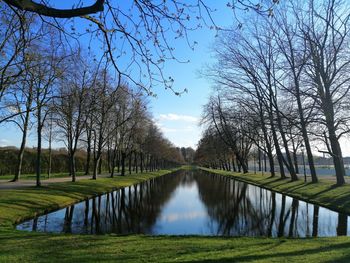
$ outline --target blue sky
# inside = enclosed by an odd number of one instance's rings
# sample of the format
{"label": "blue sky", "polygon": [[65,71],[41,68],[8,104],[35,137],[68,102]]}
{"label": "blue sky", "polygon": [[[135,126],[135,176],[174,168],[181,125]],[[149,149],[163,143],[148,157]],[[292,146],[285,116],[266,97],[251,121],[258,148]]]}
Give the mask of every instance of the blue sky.
{"label": "blue sky", "polygon": [[[178,146],[192,147],[195,148],[197,143],[201,136],[201,129],[198,124],[202,110],[202,106],[206,103],[211,91],[211,85],[208,80],[200,76],[199,72],[204,69],[206,64],[213,62],[212,55],[210,51],[212,45],[215,40],[216,32],[207,28],[204,28],[190,33],[191,40],[199,43],[193,51],[183,42],[177,44],[177,55],[191,62],[180,64],[173,61],[166,63],[165,73],[172,76],[175,80],[174,85],[174,89],[180,91],[186,88],[188,92],[176,97],[172,92],[160,88],[156,88],[157,98],[151,98],[151,110],[158,125],[168,139]],[[215,14],[215,21],[217,25],[227,27],[231,26],[234,22],[232,11],[227,8],[225,1],[216,1],[214,6],[217,10]]]}
{"label": "blue sky", "polygon": [[[167,138],[177,146],[188,146],[195,147],[201,135],[201,129],[198,125],[203,105],[205,104],[211,91],[209,81],[203,78],[200,78],[198,72],[207,64],[211,62],[210,47],[214,41],[216,32],[207,28],[203,28],[196,31],[190,32],[190,39],[199,43],[194,50],[191,50],[185,42],[185,40],[178,40],[171,44],[176,47],[175,54],[178,59],[191,61],[187,63],[180,63],[173,61],[168,61],[165,63],[164,72],[166,76],[171,76],[175,79],[173,89],[181,91],[186,88],[188,92],[178,96],[160,86],[154,88],[153,91],[157,94],[157,98],[150,98],[150,109],[157,124]],[[232,25],[234,21],[232,12],[226,6],[225,1],[213,1],[210,5],[218,10],[214,14],[217,25],[226,27]],[[11,145],[20,146],[21,134],[17,127],[9,124],[5,127],[0,127],[0,146]],[[35,131],[33,128],[28,139],[28,147],[35,146],[36,142]],[[88,23],[84,20],[78,18],[75,22],[76,27],[86,28]],[[58,3],[62,9],[67,2],[50,1]],[[57,148],[63,146],[59,143],[56,143]],[[86,4],[92,1],[85,1]],[[96,42],[96,50],[98,50],[97,44]]]}
{"label": "blue sky", "polygon": [[[174,90],[182,91],[186,88],[189,92],[178,96],[160,86],[153,88],[153,92],[157,93],[157,98],[150,98],[150,110],[155,121],[166,137],[177,146],[190,146],[195,148],[197,143],[201,136],[201,129],[198,125],[202,110],[202,106],[206,103],[211,91],[211,85],[209,81],[204,78],[200,78],[198,72],[204,68],[206,64],[213,62],[210,50],[215,40],[215,36],[216,32],[207,28],[203,28],[196,31],[190,32],[190,40],[198,42],[195,50],[191,50],[187,45],[184,40],[179,40],[170,44],[176,47],[175,55],[182,60],[189,60],[189,63],[178,63],[174,61],[166,61],[164,71],[165,76],[171,76],[175,79],[174,86]],[[235,24],[235,20],[232,12],[226,5],[227,1],[207,1],[212,7],[217,9],[213,16],[217,25],[223,27],[229,27]],[[21,134],[17,127],[11,124],[0,127],[0,146],[20,146]],[[343,152],[345,156],[350,156],[350,144],[348,138],[343,138],[341,142]],[[28,147],[35,146],[36,142],[35,130],[33,126],[28,138]],[[79,28],[85,29],[88,23],[82,19],[75,19],[75,25]],[[69,7],[73,1],[63,1],[53,0],[49,2],[59,3],[60,7]],[[126,1],[121,1],[121,5],[129,4],[131,0]],[[94,48],[97,53],[99,49],[97,42]],[[60,143],[56,143],[55,146],[60,147],[65,146]],[[90,4],[93,0],[88,0],[83,3]],[[45,141],[44,147],[48,146]]]}

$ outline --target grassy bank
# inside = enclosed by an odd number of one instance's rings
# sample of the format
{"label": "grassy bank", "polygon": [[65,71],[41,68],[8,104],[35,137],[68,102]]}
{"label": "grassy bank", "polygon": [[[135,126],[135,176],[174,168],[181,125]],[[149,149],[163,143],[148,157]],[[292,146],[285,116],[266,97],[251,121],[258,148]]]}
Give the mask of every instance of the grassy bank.
{"label": "grassy bank", "polygon": [[84,180],[74,183],[61,183],[53,184],[47,187],[0,191],[0,262],[94,262],[98,261],[111,262],[299,262],[303,261],[312,262],[350,262],[350,239],[345,237],[333,238],[300,239],[242,238],[207,237],[195,236],[158,236],[130,235],[126,236],[108,235],[83,235],[55,234],[23,232],[14,230],[13,225],[16,221],[47,210],[64,206],[93,195],[136,183],[170,172],[169,170],[139,175],[134,175],[112,179],[108,178],[101,178],[96,181],[90,180]]}
{"label": "grassy bank", "polygon": [[110,235],[103,236],[50,234],[36,233],[20,233],[16,231],[0,233],[0,262],[7,262],[136,262],[265,262],[350,262],[350,239],[342,238],[303,239],[305,240],[293,239],[240,238],[200,237],[193,236],[185,237],[171,237],[163,236],[155,237],[139,235],[120,236]]}
{"label": "grassy bank", "polygon": [[135,174],[122,177],[118,176],[114,178],[99,178],[96,180],[83,180],[73,183],[69,182],[61,183],[55,183],[45,186],[39,188],[35,187],[30,187],[18,189],[0,190],[0,228],[8,227],[12,228],[13,224],[24,219],[33,217],[37,214],[67,206],[78,201],[85,199],[92,196],[110,191],[114,189],[123,187],[138,183],[149,179],[163,175],[171,172],[173,170],[160,170],[162,171],[152,172],[141,174]]}
{"label": "grassy bank", "polygon": [[209,169],[205,168],[199,168],[214,173],[232,177],[238,180],[242,181],[282,193],[306,201],[322,206],[326,207],[330,209],[348,214],[350,214],[350,184],[346,184],[337,188],[334,181],[324,179],[320,179],[318,183],[314,184],[310,182],[306,183],[302,179],[293,182],[289,179],[281,179],[277,177],[272,178],[268,175],[264,175],[251,173],[243,174],[220,170]]}

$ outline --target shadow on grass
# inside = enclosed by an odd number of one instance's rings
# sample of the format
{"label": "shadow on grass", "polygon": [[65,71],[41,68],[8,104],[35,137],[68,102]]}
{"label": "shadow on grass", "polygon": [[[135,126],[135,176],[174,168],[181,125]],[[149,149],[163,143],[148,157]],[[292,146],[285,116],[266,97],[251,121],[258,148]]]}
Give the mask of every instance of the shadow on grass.
{"label": "shadow on grass", "polygon": [[339,249],[340,258],[335,257],[334,259],[322,260],[322,256],[316,260],[312,260],[312,262],[345,262],[350,262],[350,242],[340,244],[330,245],[326,247],[321,247],[309,249],[303,249],[302,246],[297,250],[289,252],[278,252],[278,249],[273,253],[264,254],[260,254],[254,255],[255,254],[245,255],[239,255],[232,257],[228,256],[224,257],[219,257],[215,259],[208,259],[190,260],[185,262],[246,262],[261,261],[265,259],[269,262],[270,261],[277,258],[282,261],[288,261],[293,262],[293,258],[297,257],[299,262],[301,260],[300,256],[304,256],[305,262],[311,262],[307,260],[309,256],[314,255],[319,256],[330,251],[336,253]]}
{"label": "shadow on grass", "polygon": [[113,178],[102,178],[98,180],[86,180],[73,183],[70,182],[56,183],[46,186],[36,187],[29,187],[17,189],[5,189],[0,191],[0,224],[8,226],[19,221],[33,217],[37,214],[42,214],[49,211],[53,211],[84,200],[87,198],[97,196],[101,194],[113,191],[120,188],[126,187],[146,181],[162,174],[157,172],[151,173]]}
{"label": "shadow on grass", "polygon": [[332,185],[331,185],[325,189],[316,193],[312,195],[309,196],[312,198],[316,198],[316,197],[332,190],[339,188],[340,187],[335,184],[334,184]]}
{"label": "shadow on grass", "polygon": [[[334,240],[328,243],[329,239],[322,240],[316,239],[284,240],[252,238],[229,238],[185,236],[139,236],[135,235],[127,236],[101,235],[77,235],[61,234],[27,233],[15,231],[0,234],[0,258],[31,260],[35,262],[48,262],[52,261],[67,262],[94,262],[99,261],[122,262],[169,262],[173,261],[182,262],[252,262],[256,261],[271,262],[293,262],[297,261],[314,262],[350,262],[350,241],[344,239],[334,244]],[[312,248],[307,248],[311,244]]]}
{"label": "shadow on grass", "polygon": [[267,179],[265,178],[262,180],[258,180],[252,179],[251,182],[258,182],[259,184],[260,185],[266,187],[268,186],[270,188],[274,187],[278,187],[285,184],[291,182],[289,181],[291,180],[282,178],[268,177],[269,181],[265,182],[263,182]]}

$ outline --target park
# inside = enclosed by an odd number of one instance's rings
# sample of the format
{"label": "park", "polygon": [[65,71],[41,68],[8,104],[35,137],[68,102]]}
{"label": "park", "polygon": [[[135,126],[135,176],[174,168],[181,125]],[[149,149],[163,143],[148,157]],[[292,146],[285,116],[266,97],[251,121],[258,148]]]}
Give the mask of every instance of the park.
{"label": "park", "polygon": [[307,1],[241,0],[218,2],[203,0],[138,0],[132,1],[94,0],[63,2],[57,1],[3,0],[0,4],[0,212],[0,262],[339,262],[350,261],[350,35],[350,4],[344,0]]}

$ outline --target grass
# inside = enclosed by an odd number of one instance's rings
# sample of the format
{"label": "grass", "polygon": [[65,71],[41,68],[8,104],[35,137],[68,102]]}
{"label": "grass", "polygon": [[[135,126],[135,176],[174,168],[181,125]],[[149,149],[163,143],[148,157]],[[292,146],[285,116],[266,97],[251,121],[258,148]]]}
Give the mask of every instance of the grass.
{"label": "grass", "polygon": [[282,179],[278,177],[272,177],[266,173],[265,175],[250,173],[244,174],[227,171],[203,168],[200,169],[214,173],[232,177],[238,180],[252,184],[281,193],[315,204],[343,213],[350,214],[350,183],[339,187],[335,186],[335,181],[324,179],[319,179],[319,182],[315,184],[310,182],[304,183],[302,178],[293,182],[289,179]]}
{"label": "grass", "polygon": [[37,214],[41,214],[45,212],[67,206],[78,201],[80,201],[98,194],[105,193],[113,190],[114,189],[123,187],[138,183],[152,178],[160,176],[170,172],[173,170],[161,170],[161,171],[130,175],[126,176],[120,176],[113,178],[99,178],[95,180],[88,179],[79,181],[74,183],[69,182],[59,183],[53,183],[46,186],[38,187],[30,187],[17,189],[1,190],[0,193],[0,229],[6,227],[12,228],[14,224],[25,219],[34,217]]}
{"label": "grass", "polygon": [[0,257],[0,262],[112,262],[350,262],[350,240],[346,238],[298,239],[238,238],[207,237],[189,236],[153,236],[133,235],[123,236],[109,235],[103,236],[50,234],[36,233],[20,233],[16,231],[0,233],[0,242],[1,246]]}
{"label": "grass", "polygon": [[[0,262],[120,262],[306,262],[350,262],[350,238],[345,237],[329,238],[288,239],[284,238],[251,238],[241,237],[233,238],[193,236],[155,236],[133,235],[122,236],[114,235],[80,235],[25,232],[14,230],[13,224],[20,220],[51,209],[59,208],[93,195],[136,183],[170,172],[171,171],[161,171],[157,172],[113,178],[101,178],[96,181],[90,180],[82,180],[75,183],[58,183],[45,187],[0,191]],[[301,185],[295,185],[294,192]]]}

